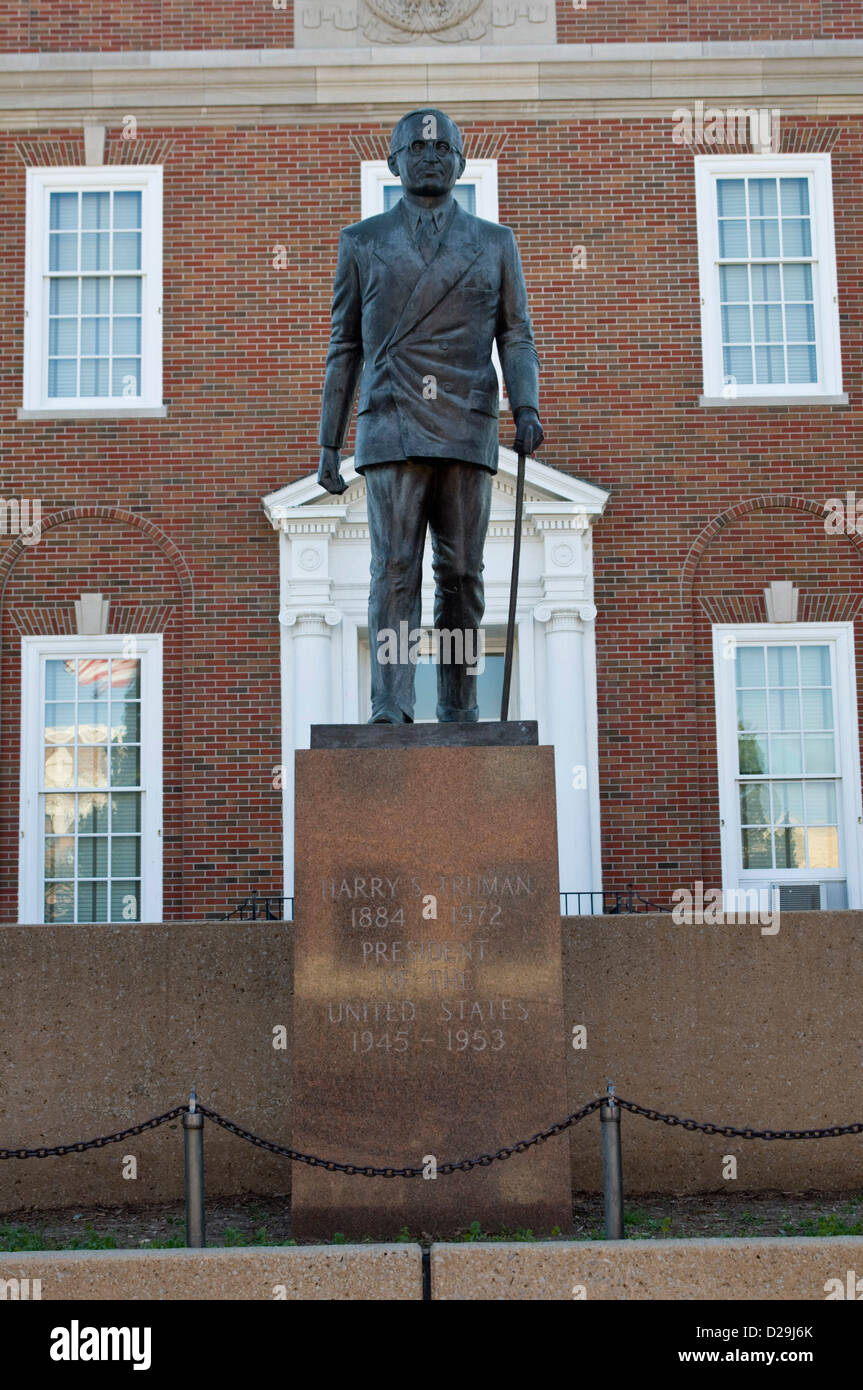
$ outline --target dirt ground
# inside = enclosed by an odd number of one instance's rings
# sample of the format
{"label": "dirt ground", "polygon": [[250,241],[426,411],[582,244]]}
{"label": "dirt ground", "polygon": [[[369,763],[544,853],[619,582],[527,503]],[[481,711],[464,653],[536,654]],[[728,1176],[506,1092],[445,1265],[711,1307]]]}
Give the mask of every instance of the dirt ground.
{"label": "dirt ground", "polygon": [[[863,1234],[863,1192],[815,1192],[791,1195],[771,1192],[698,1194],[689,1196],[641,1195],[628,1199],[625,1215],[625,1231],[628,1239],[758,1236],[821,1236]],[[184,1204],[177,1202],[138,1207],[94,1206],[51,1211],[19,1211],[0,1216],[0,1250],[31,1249],[79,1249],[183,1247],[185,1243]],[[211,1246],[290,1243],[290,1197],[244,1197],[208,1199],[207,1206],[207,1241]],[[592,1194],[575,1194],[573,1206],[573,1226],[562,1238],[604,1239],[602,1198]],[[476,1225],[465,1233],[463,1239],[504,1238],[531,1239],[529,1232],[481,1232]],[[336,1224],[331,1237],[338,1238]]]}

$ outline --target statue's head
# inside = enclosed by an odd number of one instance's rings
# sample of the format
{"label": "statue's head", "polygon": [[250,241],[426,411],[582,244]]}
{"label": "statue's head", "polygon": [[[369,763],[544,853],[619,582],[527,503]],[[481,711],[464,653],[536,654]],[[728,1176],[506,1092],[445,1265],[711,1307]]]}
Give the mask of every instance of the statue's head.
{"label": "statue's head", "polygon": [[403,115],[392,132],[388,165],[391,172],[399,177],[405,190],[419,197],[439,197],[450,190],[464,171],[465,164],[462,135],[457,125],[441,110],[434,108],[421,108]]}

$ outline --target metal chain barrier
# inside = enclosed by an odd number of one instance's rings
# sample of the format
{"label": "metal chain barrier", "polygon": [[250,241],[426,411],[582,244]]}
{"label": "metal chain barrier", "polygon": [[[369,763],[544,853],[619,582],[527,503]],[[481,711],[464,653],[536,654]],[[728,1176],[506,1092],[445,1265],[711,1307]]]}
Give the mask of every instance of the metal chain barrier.
{"label": "metal chain barrier", "polygon": [[615,1102],[623,1108],[642,1117],[672,1126],[680,1126],[687,1130],[733,1138],[772,1140],[802,1140],[853,1135],[863,1133],[863,1122],[817,1129],[793,1130],[757,1130],[750,1127],[742,1128],[705,1123],[643,1107],[615,1095]]}
{"label": "metal chain barrier", "polygon": [[[618,1106],[644,1118],[702,1133],[732,1138],[771,1140],[802,1140],[863,1134],[863,1122],[817,1129],[781,1130],[742,1128],[697,1121],[645,1107],[615,1095],[598,1097],[560,1121],[526,1139],[484,1154],[437,1164],[437,1174],[445,1174],[488,1166],[497,1161],[503,1161],[567,1130],[604,1105]],[[256,1147],[293,1161],[335,1172],[372,1177],[409,1178],[421,1176],[424,1170],[419,1166],[398,1168],[344,1163],[310,1154],[266,1140],[199,1103],[198,1112],[222,1128]],[[33,1149],[17,1148],[0,1149],[0,1159],[44,1158],[88,1151],[144,1133],[190,1112],[190,1105],[183,1104],[141,1123],[112,1134],[74,1143]]]}
{"label": "metal chain barrier", "polygon": [[74,1152],[83,1152],[91,1149],[100,1148],[158,1127],[188,1112],[189,1107],[186,1103],[146,1121],[113,1134],[75,1143],[32,1149],[0,1149],[0,1159],[16,1158],[21,1159],[60,1156]]}

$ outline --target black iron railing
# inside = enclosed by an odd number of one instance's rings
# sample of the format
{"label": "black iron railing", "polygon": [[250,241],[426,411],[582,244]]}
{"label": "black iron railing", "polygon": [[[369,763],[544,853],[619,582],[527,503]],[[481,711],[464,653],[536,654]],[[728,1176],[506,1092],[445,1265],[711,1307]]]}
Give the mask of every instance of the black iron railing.
{"label": "black iron railing", "polygon": [[[624,889],[586,890],[569,890],[560,892],[560,910],[562,916],[609,915],[630,913],[671,912],[670,905],[649,898],[630,885]],[[220,920],[292,920],[294,899],[283,895],[253,892],[223,916]]]}

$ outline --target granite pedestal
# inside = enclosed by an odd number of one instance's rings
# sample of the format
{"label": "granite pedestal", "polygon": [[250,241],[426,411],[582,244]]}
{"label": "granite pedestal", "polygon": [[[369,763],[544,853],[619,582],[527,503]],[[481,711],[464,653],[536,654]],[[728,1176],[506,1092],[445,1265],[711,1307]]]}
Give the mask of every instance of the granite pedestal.
{"label": "granite pedestal", "polygon": [[[501,725],[491,746],[488,726],[384,726],[370,734],[342,729],[343,747],[314,747],[340,735],[313,731],[312,748],[296,754],[296,841],[293,1144],[302,1150],[356,1165],[427,1167],[495,1150],[533,1134],[567,1114],[553,749],[535,745],[535,725]],[[293,1228],[297,1239],[393,1237],[406,1225],[412,1233],[446,1237],[478,1220],[486,1231],[527,1226],[539,1234],[570,1226],[570,1182],[567,1139],[558,1137],[493,1165],[436,1177],[378,1178],[339,1174],[297,1163],[293,1176]],[[447,727],[460,746],[440,746]],[[375,739],[375,747],[351,745]]]}

